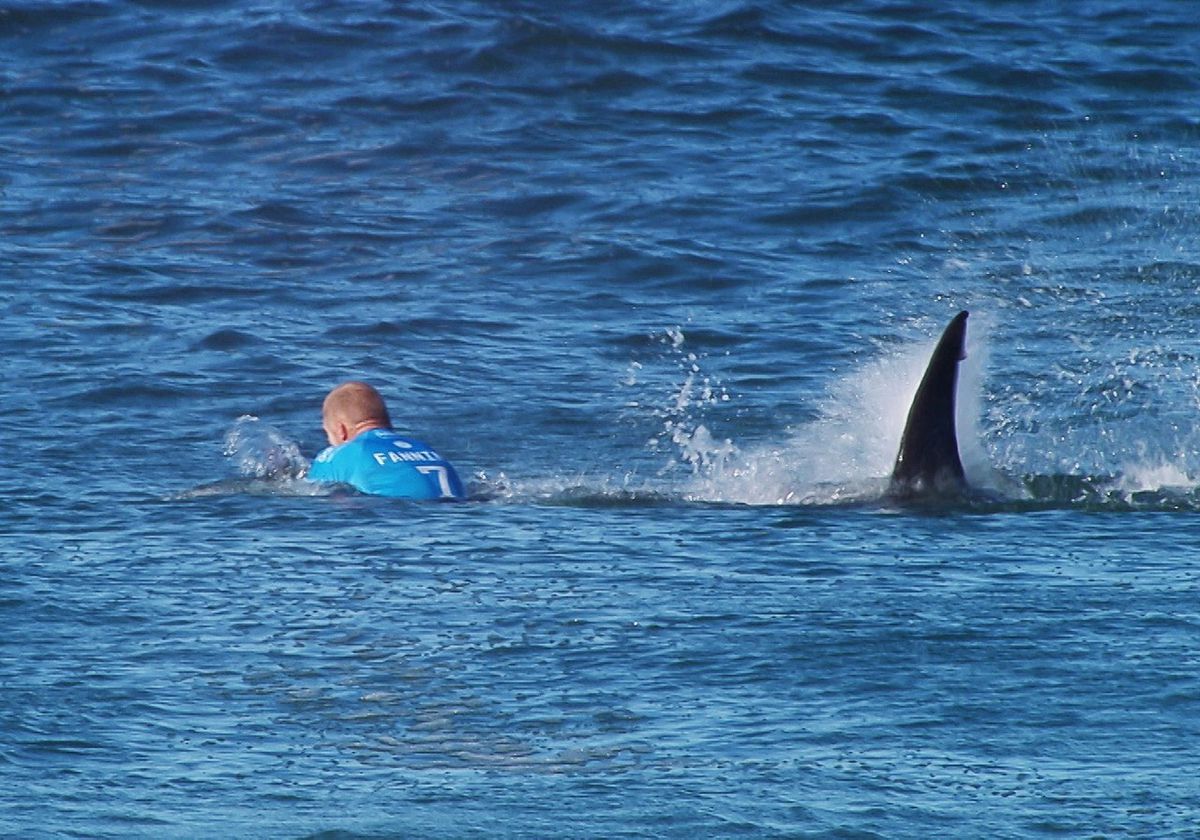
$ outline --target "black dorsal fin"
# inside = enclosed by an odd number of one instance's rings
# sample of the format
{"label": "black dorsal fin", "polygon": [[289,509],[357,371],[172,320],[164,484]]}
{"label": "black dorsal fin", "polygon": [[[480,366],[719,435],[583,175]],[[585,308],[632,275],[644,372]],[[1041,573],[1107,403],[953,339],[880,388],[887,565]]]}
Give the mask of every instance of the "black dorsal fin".
{"label": "black dorsal fin", "polygon": [[891,493],[902,495],[943,494],[965,491],[967,485],[959,453],[955,421],[958,366],[963,357],[968,312],[964,311],[954,317],[944,331],[933,353],[910,408],[891,479]]}

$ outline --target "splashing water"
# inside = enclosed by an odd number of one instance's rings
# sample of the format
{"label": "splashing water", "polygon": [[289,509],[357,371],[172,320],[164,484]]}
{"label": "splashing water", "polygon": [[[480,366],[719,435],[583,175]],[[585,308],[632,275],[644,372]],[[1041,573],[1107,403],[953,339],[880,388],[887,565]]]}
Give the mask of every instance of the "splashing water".
{"label": "splashing water", "polygon": [[[907,413],[936,340],[924,340],[903,345],[836,380],[819,406],[817,419],[794,428],[783,442],[742,450],[732,440],[716,441],[701,422],[686,427],[689,416],[674,417],[671,438],[679,449],[682,460],[693,465],[693,473],[682,492],[685,500],[765,505],[796,504],[828,505],[877,501],[885,494]],[[969,485],[998,503],[1039,504],[1098,504],[1109,507],[1195,509],[1200,502],[1194,465],[1196,431],[1183,435],[1185,441],[1164,452],[1161,441],[1138,439],[1131,420],[1123,430],[1131,440],[1110,455],[1124,455],[1112,473],[1029,474],[1026,462],[1011,451],[1002,455],[1005,416],[1023,406],[988,404],[986,416],[984,384],[992,322],[986,317],[973,316],[964,363],[960,366],[956,419],[960,454]],[[1057,452],[1063,437],[1049,430],[1039,447]]]}
{"label": "splashing water", "polygon": [[[702,412],[707,408],[730,399],[729,394],[720,385],[702,371],[703,356],[684,349],[686,337],[681,327],[676,326],[667,330],[660,341],[668,346],[668,351],[675,361],[683,378],[669,398],[667,408],[654,413],[662,420],[662,431],[649,440],[649,448],[655,450],[669,442],[679,454],[679,462],[688,466],[693,475],[719,468],[737,452],[732,440],[718,440],[704,424],[695,422],[694,415]],[[662,468],[660,475],[671,471],[677,464],[673,462]]]}
{"label": "splashing water", "polygon": [[1164,460],[1142,461],[1125,465],[1121,471],[1117,483],[1118,489],[1127,495],[1148,491],[1170,491],[1189,490],[1197,486],[1197,480],[1178,464],[1170,463]]}
{"label": "splashing water", "polygon": [[234,462],[241,476],[252,478],[286,480],[302,479],[308,471],[309,463],[301,453],[297,445],[272,426],[262,423],[259,418],[251,415],[242,415],[226,435],[223,454]]}
{"label": "splashing water", "polygon": [[[878,499],[886,489],[909,408],[937,338],[907,345],[854,371],[835,382],[819,407],[819,418],[794,429],[784,442],[741,451],[732,441],[714,441],[702,424],[687,434],[677,428],[672,438],[679,445],[683,459],[697,466],[685,493],[685,499],[762,505],[785,504],[833,504]],[[981,322],[969,333],[967,359],[960,369],[957,418],[961,457],[971,486],[993,489],[1000,480],[984,449],[980,417],[987,325]]]}

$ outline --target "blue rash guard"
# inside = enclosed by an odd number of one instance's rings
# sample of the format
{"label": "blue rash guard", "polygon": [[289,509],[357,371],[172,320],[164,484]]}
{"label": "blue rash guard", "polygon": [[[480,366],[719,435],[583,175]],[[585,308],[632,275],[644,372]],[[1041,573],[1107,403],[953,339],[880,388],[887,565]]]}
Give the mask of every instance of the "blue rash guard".
{"label": "blue rash guard", "polygon": [[348,484],[367,494],[410,499],[464,499],[463,486],[454,468],[431,448],[422,442],[406,438],[391,430],[371,429],[338,446],[330,446],[317,455],[308,473],[308,480],[316,482],[334,482]]}

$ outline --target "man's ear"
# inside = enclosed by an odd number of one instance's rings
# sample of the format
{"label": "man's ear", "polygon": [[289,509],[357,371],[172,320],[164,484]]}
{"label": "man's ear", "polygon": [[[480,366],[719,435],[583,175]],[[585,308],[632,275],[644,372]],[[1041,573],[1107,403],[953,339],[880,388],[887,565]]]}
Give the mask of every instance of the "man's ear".
{"label": "man's ear", "polygon": [[347,442],[351,438],[350,429],[344,422],[337,422],[336,427],[337,439],[339,444]]}

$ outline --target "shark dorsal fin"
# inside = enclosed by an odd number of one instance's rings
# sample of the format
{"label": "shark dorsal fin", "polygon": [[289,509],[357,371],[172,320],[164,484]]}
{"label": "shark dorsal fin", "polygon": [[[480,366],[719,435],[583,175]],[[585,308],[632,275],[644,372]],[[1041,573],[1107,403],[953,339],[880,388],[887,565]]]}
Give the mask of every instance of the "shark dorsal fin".
{"label": "shark dorsal fin", "polygon": [[963,357],[968,312],[964,311],[954,317],[944,331],[932,355],[910,408],[891,478],[891,492],[900,495],[942,494],[960,492],[967,486],[959,453],[955,421],[958,366]]}

